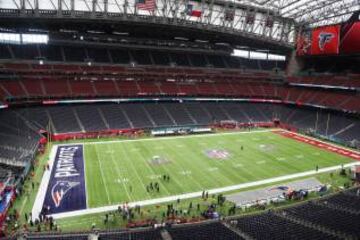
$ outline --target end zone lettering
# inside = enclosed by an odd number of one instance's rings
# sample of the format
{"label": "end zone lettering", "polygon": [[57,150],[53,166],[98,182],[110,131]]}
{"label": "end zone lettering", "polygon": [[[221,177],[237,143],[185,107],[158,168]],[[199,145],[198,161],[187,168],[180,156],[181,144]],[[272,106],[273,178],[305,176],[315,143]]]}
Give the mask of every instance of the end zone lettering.
{"label": "end zone lettering", "polygon": [[74,158],[75,154],[79,147],[61,147],[60,150],[57,163],[55,167],[55,173],[54,177],[57,178],[72,177],[79,176],[80,174],[76,168],[75,169]]}
{"label": "end zone lettering", "polygon": [[75,145],[68,145],[58,146],[51,173],[47,190],[43,204],[43,209],[48,209],[45,213],[46,215],[53,214],[84,209],[86,209],[86,199],[85,172],[83,155],[83,146],[79,144]]}

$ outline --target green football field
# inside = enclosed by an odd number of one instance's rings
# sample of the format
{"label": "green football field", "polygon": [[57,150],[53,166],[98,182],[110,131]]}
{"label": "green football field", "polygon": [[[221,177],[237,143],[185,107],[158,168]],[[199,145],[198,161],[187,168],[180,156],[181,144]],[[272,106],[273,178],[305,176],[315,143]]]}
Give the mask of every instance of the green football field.
{"label": "green football field", "polygon": [[[317,167],[322,168],[351,162],[351,159],[290,139],[268,131],[246,133],[228,133],[205,135],[195,135],[183,137],[170,137],[91,143],[84,143],[87,198],[89,208],[162,197],[217,188],[311,170]],[[159,184],[159,193],[155,190],[148,192],[146,188],[151,182]],[[164,181],[162,178],[164,174],[170,176],[170,181]]]}

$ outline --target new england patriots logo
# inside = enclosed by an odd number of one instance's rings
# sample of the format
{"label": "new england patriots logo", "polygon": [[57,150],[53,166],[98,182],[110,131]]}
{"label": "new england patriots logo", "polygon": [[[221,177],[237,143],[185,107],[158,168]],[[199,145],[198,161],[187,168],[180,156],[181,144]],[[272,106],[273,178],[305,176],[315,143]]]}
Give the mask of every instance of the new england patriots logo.
{"label": "new england patriots logo", "polygon": [[321,51],[323,51],[325,47],[326,44],[331,42],[332,38],[333,39],[335,35],[333,33],[321,32],[319,35],[319,39],[318,44]]}
{"label": "new england patriots logo", "polygon": [[67,192],[71,189],[79,185],[81,183],[79,182],[61,181],[57,181],[55,185],[52,187],[51,194],[53,201],[56,207],[59,207],[61,203],[62,200]]}

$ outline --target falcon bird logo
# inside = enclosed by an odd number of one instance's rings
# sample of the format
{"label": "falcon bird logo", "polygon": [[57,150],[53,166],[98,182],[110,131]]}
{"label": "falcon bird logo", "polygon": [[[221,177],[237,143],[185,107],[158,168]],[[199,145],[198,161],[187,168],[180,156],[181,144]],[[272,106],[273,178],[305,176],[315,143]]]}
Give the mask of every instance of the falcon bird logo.
{"label": "falcon bird logo", "polygon": [[61,203],[62,200],[67,192],[71,189],[79,185],[81,183],[79,182],[61,181],[57,181],[55,185],[52,187],[51,194],[53,201],[56,207],[59,207]]}
{"label": "falcon bird logo", "polygon": [[333,33],[321,32],[319,35],[319,39],[318,44],[321,51],[325,51],[324,50],[326,44],[331,42],[331,41],[334,37],[335,35]]}

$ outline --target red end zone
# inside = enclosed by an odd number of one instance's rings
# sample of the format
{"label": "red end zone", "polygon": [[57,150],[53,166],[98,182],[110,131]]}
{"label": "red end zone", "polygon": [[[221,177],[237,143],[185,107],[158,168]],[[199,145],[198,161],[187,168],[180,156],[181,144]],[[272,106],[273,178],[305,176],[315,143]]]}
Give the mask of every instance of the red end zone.
{"label": "red end zone", "polygon": [[360,161],[360,153],[347,149],[328,143],[309,137],[304,136],[296,133],[280,130],[275,130],[273,132],[285,137],[293,139],[301,142],[306,143],[319,148],[324,149],[343,156],[351,158],[355,160]]}

